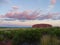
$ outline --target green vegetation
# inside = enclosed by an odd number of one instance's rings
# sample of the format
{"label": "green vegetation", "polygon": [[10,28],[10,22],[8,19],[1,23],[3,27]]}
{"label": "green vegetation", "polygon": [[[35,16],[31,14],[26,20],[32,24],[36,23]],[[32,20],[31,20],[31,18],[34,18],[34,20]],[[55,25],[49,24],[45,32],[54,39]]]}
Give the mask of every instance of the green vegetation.
{"label": "green vegetation", "polygon": [[[0,29],[1,30],[0,33],[0,43],[2,42],[3,43],[7,41],[8,42],[9,40],[12,44],[13,45],[60,45],[60,28],[56,27],[57,28],[19,28],[15,29],[17,28],[13,29],[12,27],[12,30],[8,29],[9,30],[4,29],[6,30],[2,30]],[[2,44],[0,44],[0,45],[1,45]]]}

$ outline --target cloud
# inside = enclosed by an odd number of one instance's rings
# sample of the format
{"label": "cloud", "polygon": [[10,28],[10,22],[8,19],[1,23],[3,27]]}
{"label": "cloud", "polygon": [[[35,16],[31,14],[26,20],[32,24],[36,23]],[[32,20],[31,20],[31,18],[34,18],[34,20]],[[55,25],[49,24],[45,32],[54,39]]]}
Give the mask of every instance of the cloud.
{"label": "cloud", "polygon": [[19,9],[19,7],[18,6],[14,6],[11,8],[15,9]]}
{"label": "cloud", "polygon": [[37,19],[42,20],[47,19],[58,20],[59,20],[60,15],[59,17],[60,13],[60,12],[56,12],[54,13],[49,13],[40,15]]}
{"label": "cloud", "polygon": [[54,5],[56,2],[56,0],[51,0],[51,5]]}
{"label": "cloud", "polygon": [[4,18],[5,16],[4,15],[0,15],[0,18]]}
{"label": "cloud", "polygon": [[[7,20],[10,21],[10,20],[13,21],[13,20],[36,20],[37,19],[37,20],[44,20],[44,19],[53,19],[53,18],[56,19],[56,16],[59,19],[58,16],[60,15],[59,11],[58,13],[47,13],[47,14],[45,14],[44,15],[42,14],[40,15],[40,13],[36,11],[33,11],[33,12],[27,10],[22,12],[8,12],[8,13],[6,13],[5,15],[0,15],[0,18],[4,18],[0,20]],[[40,15],[40,16],[39,16]]]}
{"label": "cloud", "polygon": [[6,14],[5,13],[5,17],[10,18],[14,18],[20,20],[31,20],[36,19],[36,16],[40,14],[39,13],[35,11],[33,12],[26,10],[27,11],[19,12],[10,12]]}

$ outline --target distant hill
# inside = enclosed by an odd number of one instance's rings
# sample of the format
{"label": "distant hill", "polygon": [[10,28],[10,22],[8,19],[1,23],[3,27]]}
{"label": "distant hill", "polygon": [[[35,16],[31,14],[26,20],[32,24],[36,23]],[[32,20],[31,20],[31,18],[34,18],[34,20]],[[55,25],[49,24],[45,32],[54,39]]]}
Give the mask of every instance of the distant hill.
{"label": "distant hill", "polygon": [[31,27],[33,28],[48,28],[53,26],[49,24],[48,24],[36,24]]}

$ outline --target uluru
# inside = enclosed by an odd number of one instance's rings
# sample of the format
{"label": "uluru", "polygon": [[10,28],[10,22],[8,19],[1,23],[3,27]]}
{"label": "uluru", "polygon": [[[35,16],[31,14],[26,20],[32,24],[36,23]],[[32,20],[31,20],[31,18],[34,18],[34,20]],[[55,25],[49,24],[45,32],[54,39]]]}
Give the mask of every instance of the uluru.
{"label": "uluru", "polygon": [[36,24],[31,27],[33,28],[49,28],[53,26],[50,24]]}

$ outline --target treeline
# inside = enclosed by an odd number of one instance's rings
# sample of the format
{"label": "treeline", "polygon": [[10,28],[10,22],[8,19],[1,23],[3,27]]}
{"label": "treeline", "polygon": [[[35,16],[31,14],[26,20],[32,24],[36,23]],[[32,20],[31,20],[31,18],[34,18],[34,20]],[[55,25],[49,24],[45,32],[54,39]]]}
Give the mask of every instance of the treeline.
{"label": "treeline", "polygon": [[56,27],[57,28],[28,28],[24,29],[26,28],[21,29],[13,30],[15,29],[11,30],[0,31],[0,45],[60,45],[60,28]]}

